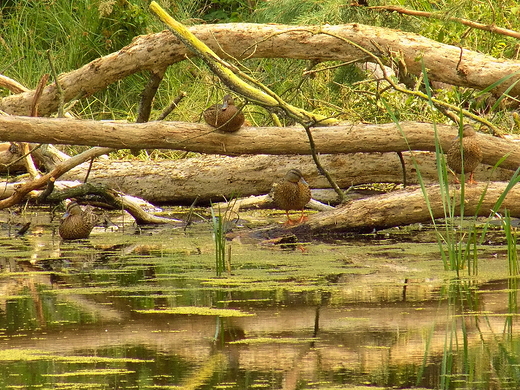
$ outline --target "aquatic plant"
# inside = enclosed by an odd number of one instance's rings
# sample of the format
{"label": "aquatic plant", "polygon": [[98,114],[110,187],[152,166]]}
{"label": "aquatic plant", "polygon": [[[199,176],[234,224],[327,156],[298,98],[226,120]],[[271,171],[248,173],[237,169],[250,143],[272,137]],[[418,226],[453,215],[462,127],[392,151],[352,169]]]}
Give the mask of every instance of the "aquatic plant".
{"label": "aquatic plant", "polygon": [[226,269],[231,274],[231,245],[227,245],[226,238],[226,234],[231,224],[231,216],[233,212],[233,208],[236,198],[228,201],[228,206],[223,214],[220,205],[216,205],[217,213],[212,202],[211,206],[211,210],[213,233],[213,237],[215,245],[216,274],[219,278]]}

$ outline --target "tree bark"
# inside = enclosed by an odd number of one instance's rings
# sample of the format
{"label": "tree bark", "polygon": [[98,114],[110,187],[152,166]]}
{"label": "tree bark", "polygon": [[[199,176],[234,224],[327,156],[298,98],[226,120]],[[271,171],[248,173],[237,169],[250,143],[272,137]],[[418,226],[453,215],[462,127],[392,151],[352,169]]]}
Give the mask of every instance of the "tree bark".
{"label": "tree bark", "polygon": [[[99,160],[95,162],[89,177],[89,183],[107,185],[122,192],[139,197],[151,202],[159,202],[191,204],[197,196],[201,203],[218,202],[235,197],[267,194],[270,190],[273,182],[280,180],[290,168],[296,167],[300,169],[312,188],[330,188],[328,181],[316,171],[316,167],[310,156],[262,155],[233,157],[215,156],[205,156],[180,160],[142,161],[123,161]],[[394,183],[402,183],[402,171],[400,162],[396,153],[353,153],[355,154],[321,155],[322,162],[342,188],[347,188],[352,185],[383,182]],[[403,153],[405,159],[408,179],[410,183],[417,183],[417,169],[421,172],[423,180],[427,183],[438,182],[435,156],[429,152],[414,152],[413,156],[418,166],[414,166],[411,153]],[[494,171],[491,166],[480,165],[474,177],[479,181],[496,180],[510,180],[512,171],[501,169]],[[84,180],[86,165],[78,167],[63,175],[63,180]]]}
{"label": "tree bark", "polygon": [[[428,198],[432,213],[428,209],[422,189],[417,187],[406,189],[355,201],[329,212],[325,212],[312,215],[304,225],[295,227],[296,231],[309,229],[313,232],[350,231],[369,230],[418,223],[426,223],[431,222],[432,218],[442,218],[447,217],[444,213],[443,199],[438,185],[426,187],[426,197]],[[464,216],[490,216],[495,203],[506,189],[508,183],[493,183],[488,188],[488,184],[483,183],[475,185],[466,185],[464,197]],[[520,217],[520,204],[518,200],[520,193],[520,186],[515,186],[508,194],[499,210],[501,212],[507,208],[513,217]],[[455,203],[455,215],[460,215],[460,185],[450,187],[451,201]],[[479,204],[481,195],[485,194],[481,204]]]}
{"label": "tree bark", "polygon": [[[204,124],[181,122],[126,123],[120,122],[42,118],[0,116],[0,133],[3,141],[18,141],[42,143],[102,146],[114,148],[173,149],[204,153],[228,155],[255,154],[310,154],[307,135],[302,127],[266,128],[245,127],[232,134],[218,132]],[[319,153],[393,152],[414,150],[435,151],[435,129],[431,124],[415,122],[401,122],[398,128],[394,123],[372,125],[362,124],[312,128],[313,137]],[[508,156],[500,167],[515,170],[520,164],[520,147],[517,143],[479,133],[478,139],[484,154],[483,164],[493,165],[506,155]],[[452,126],[437,124],[436,128],[438,138],[443,150],[447,150],[451,142],[458,134],[458,130]]]}
{"label": "tree bark", "polygon": [[[460,86],[483,89],[499,80],[505,80],[491,91],[499,95],[511,86],[510,95],[517,97],[520,93],[519,73],[520,62],[500,59],[462,48],[437,42],[416,34],[379,27],[368,26],[357,23],[333,26],[298,26],[236,23],[232,24],[190,26],[190,31],[203,41],[222,58],[289,58],[322,61],[349,61],[366,57],[363,53],[351,46],[345,39],[353,42],[380,56],[387,56],[391,53],[398,53],[406,65],[408,72],[418,75],[422,72],[422,63],[428,71],[428,79]],[[78,97],[91,95],[113,83],[134,73],[145,70],[157,71],[167,66],[183,60],[192,54],[168,30],[159,33],[136,37],[132,43],[119,51],[95,60],[79,69],[63,74],[59,78],[67,102]],[[15,115],[29,115],[34,90],[7,97],[0,101],[0,110]],[[55,83],[45,88],[39,104],[40,116],[47,116],[56,111],[59,104]]]}

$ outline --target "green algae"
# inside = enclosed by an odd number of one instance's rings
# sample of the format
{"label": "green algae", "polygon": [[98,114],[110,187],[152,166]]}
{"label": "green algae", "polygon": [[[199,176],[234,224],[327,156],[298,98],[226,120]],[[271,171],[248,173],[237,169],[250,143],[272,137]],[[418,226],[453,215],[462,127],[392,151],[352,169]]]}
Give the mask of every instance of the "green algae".
{"label": "green algae", "polygon": [[135,310],[136,312],[144,314],[168,314],[191,315],[209,316],[230,317],[246,317],[255,316],[255,314],[233,309],[226,309],[208,308],[202,307],[189,306],[185,307],[176,307],[165,309],[139,310]]}
{"label": "green algae", "polygon": [[88,356],[65,356],[53,354],[44,350],[28,349],[5,349],[0,351],[0,361],[30,361],[47,360],[58,361],[77,364],[79,363],[83,364],[88,363],[88,364],[109,363],[139,363],[150,362],[150,360],[135,359],[131,358]]}
{"label": "green algae", "polygon": [[319,338],[277,338],[263,337],[261,338],[256,338],[248,339],[233,341],[229,342],[229,344],[245,344],[249,345],[262,344],[306,344],[311,342],[315,342],[319,340]]}
{"label": "green algae", "polygon": [[[360,344],[362,349],[375,350],[388,348],[386,343],[405,343],[403,336],[413,338],[413,331],[408,333],[407,324],[396,332],[374,313],[397,308],[391,320],[407,317],[413,322],[413,311],[444,304],[438,299],[449,294],[442,290],[456,274],[444,271],[437,244],[406,242],[391,239],[338,240],[333,243],[311,242],[306,245],[306,252],[232,242],[231,274],[215,278],[213,246],[207,225],[207,232],[194,234],[176,231],[140,236],[98,232],[88,242],[61,244],[45,235],[28,239],[29,244],[8,255],[27,271],[1,272],[2,281],[13,281],[14,288],[1,298],[10,317],[1,325],[6,329],[5,345],[37,345],[50,350],[44,353],[27,354],[26,359],[5,360],[8,370],[24,365],[46,376],[81,377],[110,375],[120,377],[119,388],[177,388],[186,379],[197,378],[198,370],[210,360],[215,347],[220,347],[214,324],[222,321],[222,346],[232,345],[237,354],[230,357],[257,361],[249,352],[269,354],[292,349],[303,349],[312,343],[325,360],[337,347],[340,357],[350,354],[338,346],[366,337]],[[479,278],[461,278],[476,286],[490,279],[507,275],[504,247],[487,245],[480,248]],[[238,388],[224,368],[210,367],[208,376],[192,382],[212,388],[226,388],[226,382],[215,383],[224,378]],[[320,333],[313,339],[313,318],[293,329],[304,309],[312,312],[321,309]],[[454,319],[480,316],[492,319],[511,318],[513,314],[493,314],[487,310],[450,317]],[[315,378],[300,387],[314,386],[321,389],[356,388],[345,384],[337,385]],[[274,375],[264,367],[246,364],[246,368],[238,367],[249,375]],[[74,367],[74,371],[63,369],[64,364],[93,364],[101,364],[100,370]],[[264,377],[249,383],[249,388],[276,387]],[[478,296],[490,293],[516,293],[517,289],[501,288],[473,292]],[[324,366],[313,368],[330,378],[341,377],[341,370],[325,372]],[[122,338],[111,336],[119,330],[141,336]],[[115,319],[97,314],[104,309],[121,315]],[[68,349],[67,339],[79,336],[76,349]],[[94,386],[107,389],[106,384],[77,384],[83,388]],[[136,376],[144,377],[143,382],[129,383]],[[115,356],[109,361],[90,355]],[[143,356],[141,360],[129,360],[124,357]],[[161,367],[171,367],[172,360],[175,368],[160,372]],[[161,372],[165,376],[155,384],[152,378],[159,378]],[[383,367],[392,375],[395,367]],[[406,365],[397,375],[406,375]],[[442,315],[434,321],[442,325]],[[115,362],[115,369],[104,367]],[[39,258],[30,264],[26,259]],[[432,352],[433,361],[440,358]],[[256,356],[268,360],[272,356]],[[276,332],[268,329],[278,326]]]}
{"label": "green algae", "polygon": [[98,369],[94,370],[83,370],[63,373],[45,374],[41,375],[44,377],[65,377],[86,376],[99,376],[114,375],[131,374],[135,372],[130,370],[120,369]]}

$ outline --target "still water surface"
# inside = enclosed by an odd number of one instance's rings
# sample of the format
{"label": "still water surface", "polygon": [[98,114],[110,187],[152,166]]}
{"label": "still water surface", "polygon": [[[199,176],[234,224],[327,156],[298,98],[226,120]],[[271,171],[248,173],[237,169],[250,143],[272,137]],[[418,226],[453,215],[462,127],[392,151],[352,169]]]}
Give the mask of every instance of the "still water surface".
{"label": "still water surface", "polygon": [[24,237],[15,237],[16,226],[6,221],[0,230],[0,389],[262,389],[419,388],[514,389],[520,387],[520,339],[517,329],[516,278],[509,276],[507,254],[503,245],[490,243],[479,249],[479,277],[457,276],[454,271],[445,271],[435,241],[402,238],[389,233],[306,243],[287,248],[239,239],[232,240],[231,273],[215,277],[215,249],[209,224],[202,222],[186,228],[163,227],[138,230],[130,226],[120,230],[96,228],[89,240],[62,242],[56,234],[57,221],[49,221],[45,212],[25,217],[33,219],[32,227]]}

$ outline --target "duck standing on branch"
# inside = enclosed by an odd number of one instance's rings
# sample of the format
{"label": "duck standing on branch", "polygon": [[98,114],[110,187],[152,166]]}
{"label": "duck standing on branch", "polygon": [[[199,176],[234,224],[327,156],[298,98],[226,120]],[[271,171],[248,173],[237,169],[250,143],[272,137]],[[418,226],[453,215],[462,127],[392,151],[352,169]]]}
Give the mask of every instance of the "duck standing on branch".
{"label": "duck standing on branch", "polygon": [[235,106],[234,101],[231,95],[226,95],[223,99],[223,103],[212,105],[203,112],[203,117],[207,124],[215,128],[224,132],[234,132],[238,131],[245,121],[245,115]]}
{"label": "duck standing on branch", "polygon": [[476,136],[476,132],[471,124],[465,124],[463,128],[462,138],[458,137],[452,142],[447,152],[447,162],[449,166],[455,174],[455,179],[458,184],[459,180],[456,174],[461,174],[463,170],[465,174],[469,174],[469,184],[476,184],[477,182],[473,179],[474,171],[483,158],[483,154]]}
{"label": "duck standing on branch", "polygon": [[[291,168],[280,182],[275,185],[272,194],[273,198],[278,207],[286,211],[287,219],[284,225],[294,225],[302,222],[306,220],[304,213],[304,208],[311,198],[311,192],[308,184],[304,179],[300,170]],[[302,212],[301,217],[296,222],[289,217],[289,210],[301,210]]]}
{"label": "duck standing on branch", "polygon": [[88,238],[97,221],[97,216],[92,211],[92,207],[88,206],[84,209],[75,201],[71,201],[67,206],[65,214],[63,215],[59,230],[59,234],[63,240],[68,240],[83,239]]}

